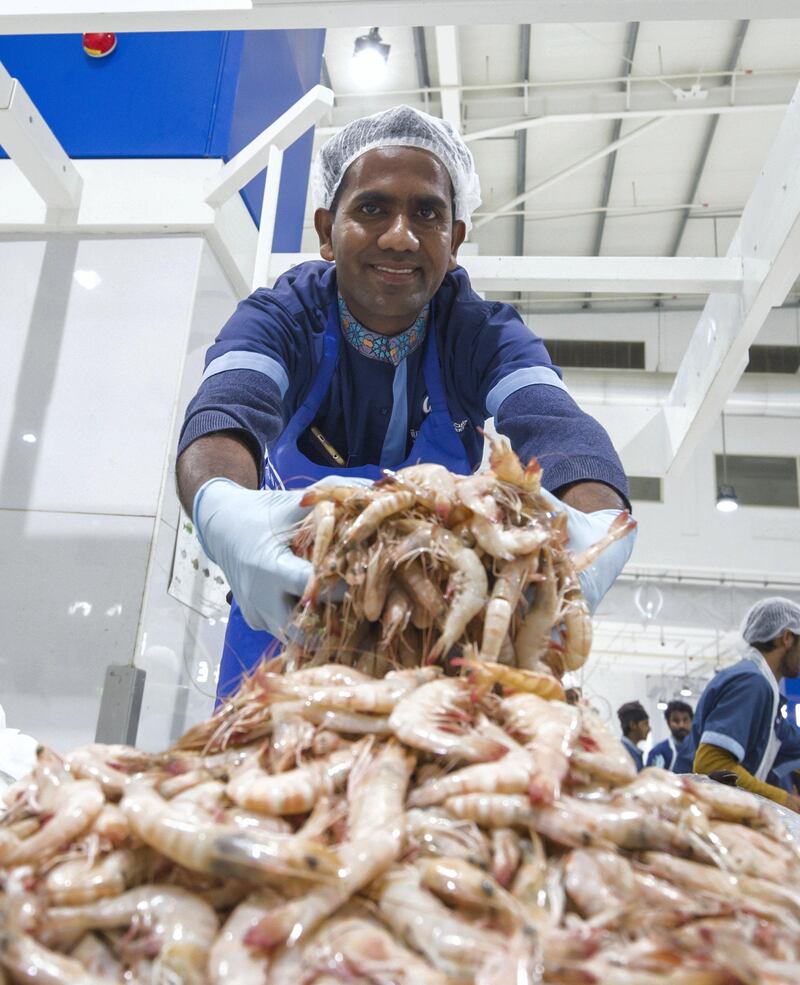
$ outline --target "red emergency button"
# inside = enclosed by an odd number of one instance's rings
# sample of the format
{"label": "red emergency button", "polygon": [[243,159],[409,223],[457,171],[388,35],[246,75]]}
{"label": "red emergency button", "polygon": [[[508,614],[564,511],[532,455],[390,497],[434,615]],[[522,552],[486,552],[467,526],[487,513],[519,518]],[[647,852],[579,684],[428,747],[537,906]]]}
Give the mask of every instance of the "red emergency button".
{"label": "red emergency button", "polygon": [[88,56],[95,58],[101,58],[105,57],[113,52],[117,43],[116,33],[83,33],[83,49]]}

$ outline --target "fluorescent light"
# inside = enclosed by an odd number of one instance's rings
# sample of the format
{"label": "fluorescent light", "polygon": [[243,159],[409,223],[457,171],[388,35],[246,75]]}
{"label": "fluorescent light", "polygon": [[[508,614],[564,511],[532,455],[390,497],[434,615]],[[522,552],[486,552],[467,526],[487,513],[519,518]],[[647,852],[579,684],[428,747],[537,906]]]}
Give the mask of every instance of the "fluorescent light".
{"label": "fluorescent light", "polygon": [[733,486],[723,484],[718,487],[716,506],[717,510],[724,513],[733,512],[738,509],[738,500],[735,490]]}
{"label": "fluorescent light", "polygon": [[37,439],[36,435],[32,433],[26,433],[22,435],[22,440],[27,443],[36,443]]}
{"label": "fluorescent light", "polygon": [[668,705],[665,700],[662,699],[657,702],[657,709],[661,711],[665,711],[667,709]]}
{"label": "fluorescent light", "polygon": [[73,278],[79,285],[87,290],[94,290],[103,280],[95,270],[89,270],[79,269],[74,271]]}

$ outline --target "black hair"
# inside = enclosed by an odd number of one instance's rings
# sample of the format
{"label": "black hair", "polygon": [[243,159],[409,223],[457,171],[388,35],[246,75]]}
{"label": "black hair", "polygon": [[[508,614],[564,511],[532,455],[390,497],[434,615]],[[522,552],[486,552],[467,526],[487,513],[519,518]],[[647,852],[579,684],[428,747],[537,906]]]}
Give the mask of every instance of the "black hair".
{"label": "black hair", "polygon": [[779,644],[779,637],[772,640],[763,642],[752,642],[750,645],[762,653],[767,653],[773,651]]}
{"label": "black hair", "polygon": [[623,733],[627,734],[630,726],[638,722],[649,719],[649,715],[643,706],[639,701],[632,701],[624,704],[618,708],[617,713]]}
{"label": "black hair", "polygon": [[664,714],[665,720],[669,721],[671,714],[675,712],[688,714],[693,719],[694,715],[694,711],[688,703],[678,700],[671,700],[668,704]]}

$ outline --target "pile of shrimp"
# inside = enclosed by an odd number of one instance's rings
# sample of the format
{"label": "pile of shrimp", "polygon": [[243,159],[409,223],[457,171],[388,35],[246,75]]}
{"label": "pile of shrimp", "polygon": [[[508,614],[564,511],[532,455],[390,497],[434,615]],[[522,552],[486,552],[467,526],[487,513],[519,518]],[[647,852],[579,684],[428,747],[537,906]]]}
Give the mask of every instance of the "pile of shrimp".
{"label": "pile of shrimp", "polygon": [[[541,495],[541,469],[534,458],[525,469],[504,438],[492,438],[489,469],[467,476],[454,475],[440,465],[423,464],[384,474],[384,478],[369,487],[316,485],[307,492],[301,504],[314,507],[294,538],[293,550],[310,561],[314,570],[295,614],[290,657],[292,666],[346,661],[379,677],[394,667],[410,667],[443,661],[473,643],[479,646],[480,658],[532,670],[548,668],[559,676],[584,665],[592,644],[591,620],[577,577],[612,542],[628,534],[636,524],[626,512],[619,515],[604,538],[578,555],[566,550],[566,515]],[[331,601],[332,591],[342,581],[348,586],[342,603]]]}
{"label": "pile of shrimp", "polygon": [[798,982],[800,951],[800,849],[766,802],[733,788],[649,768],[637,775],[628,754],[587,704],[570,706],[555,675],[482,660],[475,645],[463,652],[458,676],[434,665],[393,670],[379,679],[350,666],[332,663],[290,671],[279,660],[262,664],[232,699],[163,754],[146,754],[125,746],[87,746],[62,759],[42,748],[34,773],[8,790],[0,830],[0,982],[66,985],[502,985],[787,985]]}

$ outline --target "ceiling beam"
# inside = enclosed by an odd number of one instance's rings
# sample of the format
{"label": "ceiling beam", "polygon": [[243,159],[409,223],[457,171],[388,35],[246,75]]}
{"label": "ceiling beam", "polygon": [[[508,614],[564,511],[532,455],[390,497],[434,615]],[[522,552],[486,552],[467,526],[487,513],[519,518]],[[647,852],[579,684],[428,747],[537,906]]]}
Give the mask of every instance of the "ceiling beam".
{"label": "ceiling beam", "polygon": [[634,436],[622,453],[629,462],[633,458],[647,470],[637,474],[658,475],[682,471],[704,434],[718,422],[720,412],[747,365],[748,352],[772,308],[781,305],[800,272],[800,159],[796,151],[800,143],[800,85],[790,104],[745,208],[726,257],[742,264],[744,278],[739,295],[711,293],[682,360],[668,398],[657,415]]}
{"label": "ceiling beam", "polygon": [[648,121],[609,144],[574,162],[539,182],[475,222],[474,229],[479,229],[498,218],[505,212],[514,209],[520,204],[567,178],[605,156],[613,152],[618,148],[637,139],[656,126],[663,122],[663,118],[657,118]]}
{"label": "ceiling beam", "polygon": [[481,0],[71,0],[4,0],[0,17],[0,33],[82,33],[89,24],[93,30],[123,32],[221,30],[299,29],[311,27],[357,27],[376,22],[388,26],[548,23],[595,23],[599,22],[728,20],[744,18],[773,19],[797,19],[800,15],[800,4],[793,0],[717,0],[568,0],[493,0],[492,4]]}
{"label": "ceiling beam", "polygon": [[[518,196],[524,193],[527,182],[526,174],[527,166],[527,131],[521,129],[516,136],[516,192]],[[529,80],[530,47],[531,39],[531,26],[523,23],[520,27],[519,52],[519,75],[521,80],[525,82]],[[525,254],[525,217],[523,213],[515,217],[514,254],[521,256]]]}
{"label": "ceiling beam", "polygon": [[431,84],[427,48],[424,28],[420,26],[413,26],[413,36],[415,60],[418,84],[421,90],[430,90]]}
{"label": "ceiling beam", "polygon": [[[689,203],[694,203],[707,161],[719,121],[719,116],[714,116],[709,120],[692,177],[689,191],[685,201]],[[735,39],[726,62],[726,69],[732,73],[736,68],[749,25],[749,20],[743,20],[738,23]],[[673,242],[668,252],[672,257],[677,255],[684,235],[690,212],[688,207],[680,217]],[[722,85],[730,85],[730,75],[723,80]]]}
{"label": "ceiling beam", "polygon": [[[601,195],[600,210],[591,255],[600,256],[602,247],[602,243],[606,221],[606,211],[609,201],[618,151],[614,150],[609,156],[606,167]],[[628,24],[622,64],[620,74],[628,77],[631,75],[639,29],[639,22],[635,21]],[[622,119],[613,121],[611,136],[611,143],[618,141],[621,135]],[[621,83],[621,91],[625,92],[627,88],[625,83]]]}
{"label": "ceiling beam", "polygon": [[440,93],[442,118],[451,124],[460,133],[462,129],[461,86],[461,76],[457,28],[454,24],[435,27],[435,37],[438,66],[439,83],[442,88]]}

